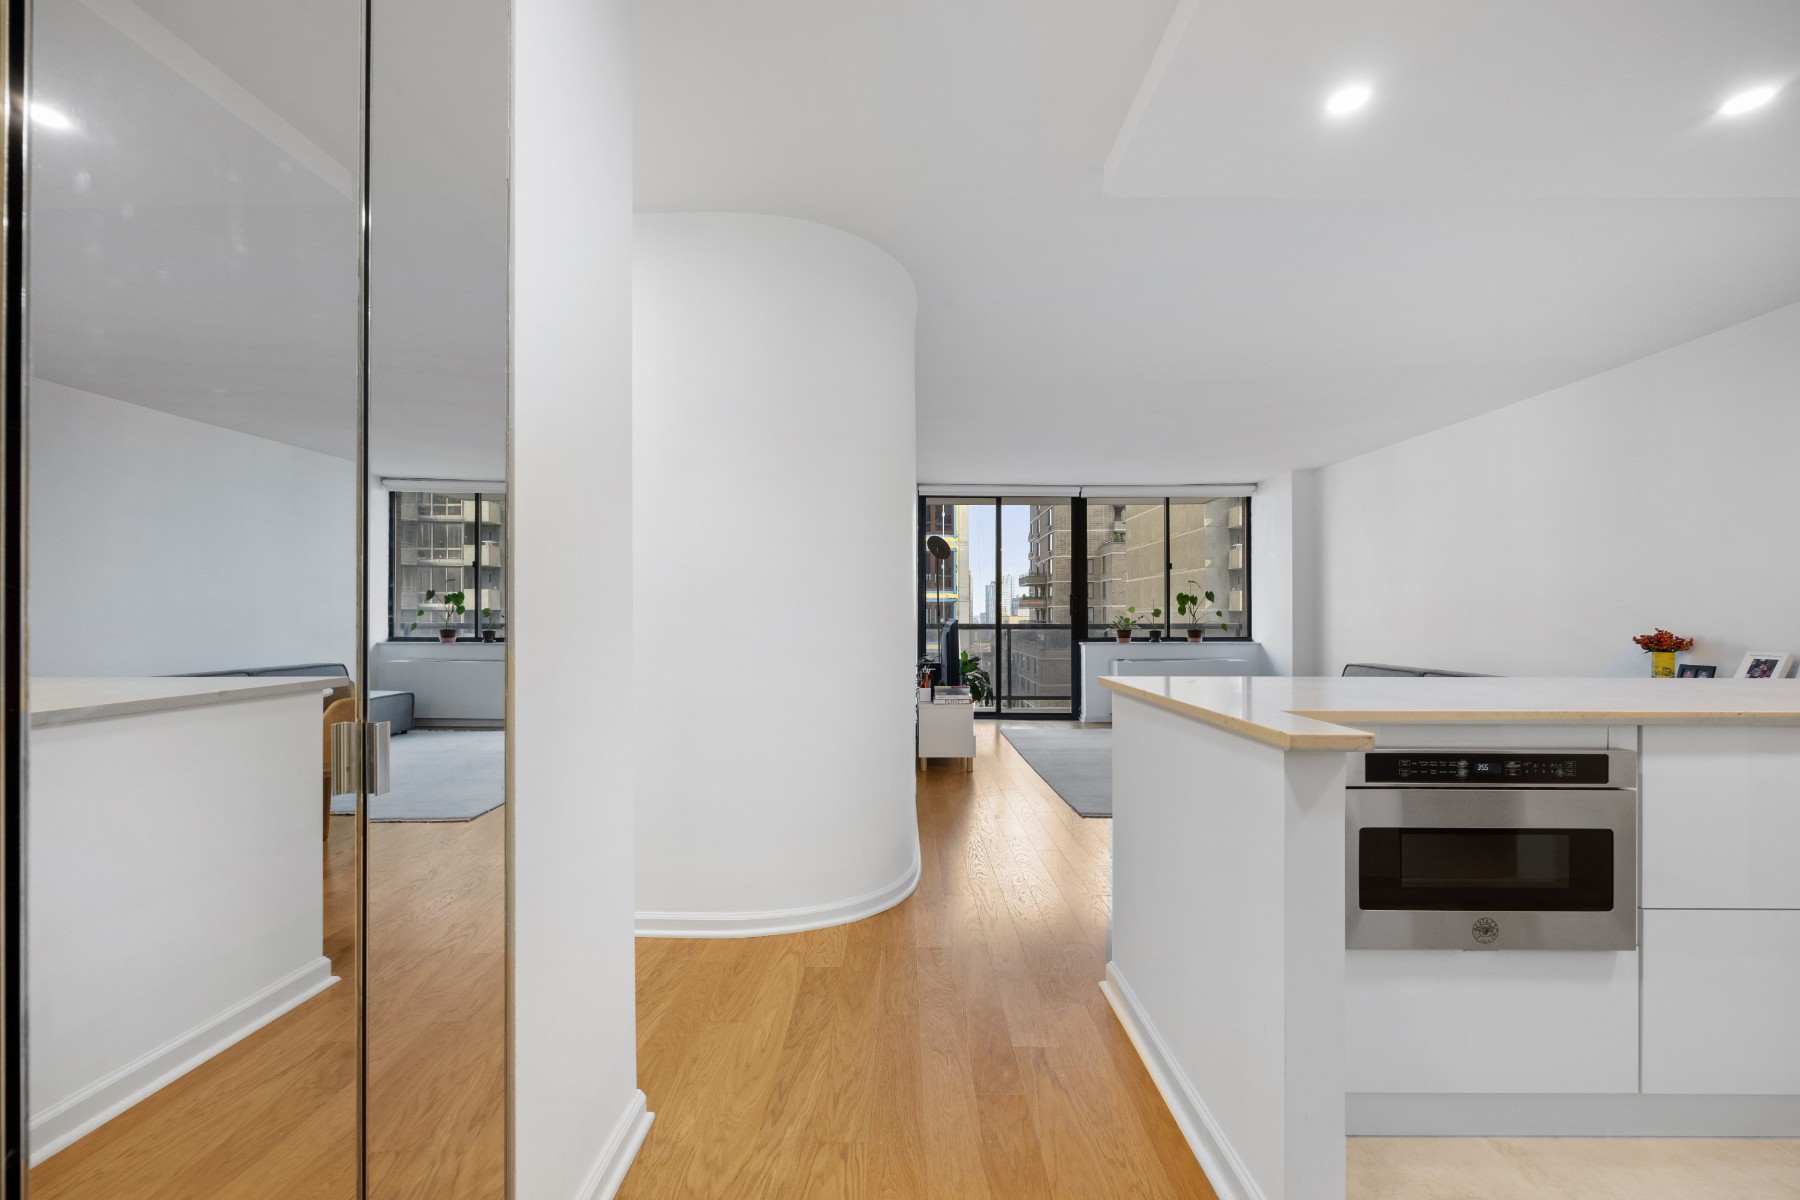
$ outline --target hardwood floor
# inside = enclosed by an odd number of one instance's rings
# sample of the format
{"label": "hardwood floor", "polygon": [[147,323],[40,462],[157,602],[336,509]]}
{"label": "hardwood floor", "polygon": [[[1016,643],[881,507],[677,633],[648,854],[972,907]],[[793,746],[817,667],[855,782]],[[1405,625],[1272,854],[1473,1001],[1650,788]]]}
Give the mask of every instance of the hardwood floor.
{"label": "hardwood floor", "polygon": [[639,940],[639,1078],[658,1116],[619,1200],[847,1198],[1032,1200],[1036,1198],[1209,1198],[1213,1193],[1100,992],[1106,929],[1109,821],[1080,819],[1047,789],[987,722],[973,774],[946,762],[917,777],[923,877],[917,894],[893,910],[851,925],[797,935],[735,940]]}
{"label": "hardwood floor", "polygon": [[[503,812],[497,810],[468,823],[385,823],[372,827],[370,868],[370,1196],[376,1200],[491,1200],[504,1194]],[[355,1188],[354,834],[350,817],[333,817],[325,861],[325,949],[342,981],[164,1088],[31,1171],[32,1200],[352,1200]]]}

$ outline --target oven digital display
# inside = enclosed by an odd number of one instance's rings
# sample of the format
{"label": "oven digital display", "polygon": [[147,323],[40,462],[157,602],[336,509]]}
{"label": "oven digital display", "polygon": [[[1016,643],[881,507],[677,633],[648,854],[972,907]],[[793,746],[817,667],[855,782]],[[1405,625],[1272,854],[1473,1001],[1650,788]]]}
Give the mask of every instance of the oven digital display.
{"label": "oven digital display", "polygon": [[1611,782],[1608,777],[1609,757],[1605,754],[1583,753],[1559,754],[1526,754],[1442,752],[1433,754],[1370,752],[1364,758],[1365,780],[1369,783],[1526,784],[1562,784],[1605,785]]}

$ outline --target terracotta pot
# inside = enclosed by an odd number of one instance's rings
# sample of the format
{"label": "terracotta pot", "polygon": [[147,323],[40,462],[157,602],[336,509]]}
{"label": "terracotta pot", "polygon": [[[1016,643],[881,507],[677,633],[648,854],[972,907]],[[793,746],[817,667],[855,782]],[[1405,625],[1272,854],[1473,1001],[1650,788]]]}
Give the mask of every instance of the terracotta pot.
{"label": "terracotta pot", "polygon": [[1127,643],[1132,640],[1132,636],[1129,630],[1121,630],[1116,633],[1117,641],[1121,643]]}
{"label": "terracotta pot", "polygon": [[438,632],[440,643],[454,643],[457,639],[457,630],[453,628],[440,628]]}
{"label": "terracotta pot", "polygon": [[1191,627],[1186,632],[1188,642],[1199,642],[1203,640],[1203,631],[1197,627]]}

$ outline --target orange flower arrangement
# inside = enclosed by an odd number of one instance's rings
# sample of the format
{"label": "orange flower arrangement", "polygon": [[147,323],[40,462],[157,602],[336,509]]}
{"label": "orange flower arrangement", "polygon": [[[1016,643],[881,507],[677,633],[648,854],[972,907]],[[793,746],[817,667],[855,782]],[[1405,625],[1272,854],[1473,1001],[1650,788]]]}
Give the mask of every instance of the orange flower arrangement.
{"label": "orange flower arrangement", "polygon": [[1691,650],[1695,639],[1677,636],[1666,630],[1658,628],[1653,633],[1635,636],[1632,640],[1646,652],[1679,652]]}

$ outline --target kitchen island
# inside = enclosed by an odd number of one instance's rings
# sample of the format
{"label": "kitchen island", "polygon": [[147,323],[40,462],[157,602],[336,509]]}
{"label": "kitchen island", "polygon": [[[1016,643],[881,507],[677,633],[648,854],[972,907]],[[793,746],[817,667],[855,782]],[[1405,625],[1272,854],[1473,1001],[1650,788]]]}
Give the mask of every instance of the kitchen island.
{"label": "kitchen island", "polygon": [[[1346,1134],[1800,1136],[1800,850],[1800,682],[1730,680],[1266,678],[1114,678],[1113,932],[1105,989],[1221,1196],[1323,1200],[1344,1195]],[[1461,949],[1347,949],[1347,792],[1366,752],[1386,749],[1548,751],[1590,759],[1624,751],[1639,854],[1625,903],[1637,909],[1636,938],[1609,950],[1510,948],[1511,915]]]}
{"label": "kitchen island", "polygon": [[321,697],[342,678],[32,678],[26,851],[31,1162],[39,1162],[337,981],[324,950],[320,827]]}

